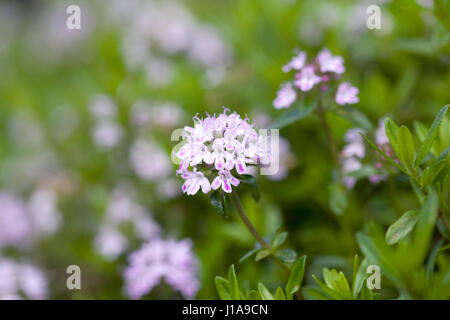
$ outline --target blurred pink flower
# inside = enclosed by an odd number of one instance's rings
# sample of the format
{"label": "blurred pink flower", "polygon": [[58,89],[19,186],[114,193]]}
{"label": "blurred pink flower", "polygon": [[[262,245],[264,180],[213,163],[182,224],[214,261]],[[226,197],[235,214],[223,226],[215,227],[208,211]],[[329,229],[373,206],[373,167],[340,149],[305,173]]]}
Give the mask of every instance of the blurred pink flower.
{"label": "blurred pink flower", "polygon": [[379,182],[387,180],[387,175],[383,174],[376,174],[374,175],[370,175],[368,179],[373,184],[378,184]]}
{"label": "blurred pink flower", "polygon": [[376,135],[375,139],[376,143],[378,146],[382,146],[389,145],[390,143],[385,130],[385,119],[383,118],[379,120],[379,124],[378,127],[376,131]]}
{"label": "blurred pink flower", "polygon": [[345,136],[347,144],[348,145],[345,145],[342,152],[342,156],[346,158],[352,157],[363,158],[365,155],[365,147],[364,142],[362,138],[359,134],[359,132],[364,132],[364,131],[358,128],[352,128],[347,131]]}
{"label": "blurred pink flower", "polygon": [[343,58],[340,56],[332,56],[331,52],[327,49],[323,49],[318,55],[316,59],[320,66],[320,71],[323,72],[331,72],[339,74],[341,74],[345,71],[344,62]]}
{"label": "blurred pink flower", "polygon": [[32,227],[25,205],[22,200],[11,194],[4,192],[0,192],[0,248],[4,246],[19,246],[24,244],[28,240],[32,232]]}
{"label": "blurred pink flower", "polygon": [[170,159],[162,148],[153,141],[137,140],[132,146],[130,154],[130,165],[138,176],[144,180],[149,181],[156,181],[168,176],[171,171]]}
{"label": "blurred pink flower", "polygon": [[273,103],[274,107],[277,109],[286,108],[290,107],[292,103],[296,100],[297,96],[297,94],[290,83],[287,83],[281,87],[277,94],[277,96]]}
{"label": "blurred pink flower", "polygon": [[110,148],[116,146],[121,139],[123,134],[122,128],[114,122],[110,121],[103,120],[96,124],[93,130],[93,139],[96,145],[102,148]]}
{"label": "blurred pink flower", "polygon": [[114,189],[110,196],[109,202],[103,222],[99,229],[99,232],[94,240],[94,244],[98,252],[107,259],[111,260],[115,259],[127,249],[128,245],[128,239],[121,233],[120,228],[124,223],[130,223],[133,228],[135,237],[139,239],[147,241],[159,237],[161,233],[161,229],[157,222],[152,217],[151,213],[144,207],[134,201],[130,190],[123,186]]}
{"label": "blurred pink flower", "polygon": [[28,211],[33,224],[34,233],[40,233],[48,235],[55,233],[61,225],[62,219],[61,214],[57,207],[57,199],[55,194],[52,191],[43,189],[34,191],[28,203]]}
{"label": "blurred pink flower", "polygon": [[336,95],[335,99],[337,103],[341,105],[350,104],[354,104],[359,102],[358,94],[359,92],[358,88],[354,87],[349,83],[348,82],[344,82],[339,85]]}
{"label": "blurred pink flower", "polygon": [[117,107],[114,100],[108,95],[104,94],[97,94],[92,98],[90,106],[90,111],[93,116],[98,120],[104,120],[109,119],[115,116],[117,112]]}
{"label": "blurred pink flower", "polygon": [[128,245],[128,241],[116,228],[109,226],[104,226],[106,227],[101,227],[94,241],[94,245],[97,251],[104,257],[109,260],[113,260],[117,258],[121,254],[124,252]]}
{"label": "blurred pink flower", "polygon": [[304,67],[304,66],[306,62],[306,56],[307,58],[306,52],[301,51],[295,56],[285,65],[282,67],[282,71],[284,72],[288,72],[291,70],[299,70]]}
{"label": "blurred pink flower", "polygon": [[295,86],[296,86],[302,91],[308,91],[312,89],[316,84],[321,82],[321,77],[316,75],[314,70],[314,66],[310,65],[311,66],[307,66],[300,70],[301,71],[296,74],[296,79],[294,82]]}
{"label": "blurred pink flower", "polygon": [[19,300],[25,298],[37,300],[46,299],[48,295],[48,285],[46,276],[40,269],[28,263],[19,263],[9,259],[0,257],[0,300]]}
{"label": "blurred pink flower", "polygon": [[149,292],[163,279],[176,290],[180,291],[186,299],[190,299],[194,297],[199,287],[199,282],[196,277],[197,271],[197,262],[192,251],[192,241],[189,239],[179,241],[171,240],[156,239],[145,244],[138,250],[133,253],[129,256],[129,265],[124,272],[126,294],[133,299],[138,299]]}

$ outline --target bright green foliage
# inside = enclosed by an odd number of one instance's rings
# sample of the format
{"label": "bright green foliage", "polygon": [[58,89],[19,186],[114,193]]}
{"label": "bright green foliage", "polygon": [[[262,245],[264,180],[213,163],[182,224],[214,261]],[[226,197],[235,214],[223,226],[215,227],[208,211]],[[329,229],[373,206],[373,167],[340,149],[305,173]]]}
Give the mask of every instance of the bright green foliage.
{"label": "bright green foliage", "polygon": [[340,272],[334,269],[324,268],[322,272],[323,276],[323,281],[318,278],[317,276],[313,275],[314,279],[320,288],[312,287],[308,287],[304,288],[304,292],[308,295],[316,299],[323,300],[351,300],[355,299],[368,300],[374,300],[374,293],[364,284],[367,277],[366,273],[366,268],[368,265],[365,259],[361,265],[359,265],[358,256],[355,254],[353,268],[353,278],[351,287],[346,277],[342,271]]}

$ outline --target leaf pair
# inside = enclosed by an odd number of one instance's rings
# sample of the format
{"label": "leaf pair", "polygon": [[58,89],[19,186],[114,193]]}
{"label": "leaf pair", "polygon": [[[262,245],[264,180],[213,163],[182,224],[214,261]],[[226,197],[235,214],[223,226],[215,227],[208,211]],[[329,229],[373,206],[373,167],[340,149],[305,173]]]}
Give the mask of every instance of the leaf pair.
{"label": "leaf pair", "polygon": [[291,263],[296,261],[297,254],[294,250],[286,248],[284,249],[279,249],[284,243],[287,239],[288,233],[286,232],[277,231],[270,241],[270,249],[260,249],[257,253],[255,257],[255,261],[259,261],[267,257],[274,255],[281,260],[286,263]]}
{"label": "leaf pair", "polygon": [[302,284],[305,268],[306,256],[301,256],[293,266],[289,279],[286,286],[286,295],[281,287],[278,287],[274,296],[264,284],[258,282],[258,291],[254,290],[249,290],[243,293],[240,291],[234,265],[231,265],[228,271],[228,279],[216,275],[215,282],[216,289],[219,295],[220,299],[225,300],[271,300],[292,300],[294,295],[300,288]]}
{"label": "leaf pair", "polygon": [[219,295],[220,299],[225,300],[241,300],[241,298],[245,298],[243,294],[241,293],[239,289],[237,277],[235,271],[234,265],[231,265],[228,271],[228,279],[216,275],[215,282],[216,289]]}
{"label": "leaf pair", "polygon": [[401,126],[399,129],[395,124],[390,118],[386,118],[385,123],[385,127],[386,133],[393,148],[398,158],[404,167],[406,167],[410,173],[413,172],[415,155],[415,147],[414,138],[409,130],[406,126]]}
{"label": "leaf pair", "polygon": [[366,258],[360,266],[359,263],[358,256],[355,255],[354,260],[352,285],[350,287],[346,277],[342,271],[340,272],[334,269],[323,268],[323,281],[318,278],[317,276],[313,275],[314,279],[319,286],[319,288],[315,288],[311,287],[304,290],[306,293],[315,298],[321,300],[327,300],[331,299],[338,300],[367,299],[373,299],[373,295],[370,289],[364,288],[364,283],[367,277],[366,270],[368,263]]}

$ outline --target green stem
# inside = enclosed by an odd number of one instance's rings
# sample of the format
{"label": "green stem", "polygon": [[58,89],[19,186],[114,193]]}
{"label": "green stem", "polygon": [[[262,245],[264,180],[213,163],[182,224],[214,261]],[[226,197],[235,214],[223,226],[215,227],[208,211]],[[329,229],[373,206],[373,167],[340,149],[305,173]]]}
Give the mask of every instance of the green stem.
{"label": "green stem", "polygon": [[326,119],[326,113],[322,105],[322,101],[321,98],[319,98],[317,110],[317,113],[320,119],[326,138],[329,149],[336,167],[340,176],[341,172],[338,153],[336,145],[332,137],[330,128]]}
{"label": "green stem", "polygon": [[[251,222],[248,218],[243,207],[239,197],[237,193],[236,192],[232,192],[231,194],[231,198],[240,216],[247,228],[259,244],[265,249],[273,251],[272,250],[272,248],[270,244],[266,242],[263,238],[257,231]],[[272,256],[276,263],[280,265],[285,271],[290,272],[289,268],[279,259],[275,256],[272,255]]]}

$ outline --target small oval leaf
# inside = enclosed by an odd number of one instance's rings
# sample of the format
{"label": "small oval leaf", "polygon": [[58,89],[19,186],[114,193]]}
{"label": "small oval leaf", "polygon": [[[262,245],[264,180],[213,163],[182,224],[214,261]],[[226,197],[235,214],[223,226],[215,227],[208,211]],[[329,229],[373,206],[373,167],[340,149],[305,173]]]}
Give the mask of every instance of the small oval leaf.
{"label": "small oval leaf", "polygon": [[419,216],[419,211],[415,210],[410,210],[405,213],[395,222],[388,228],[386,235],[386,242],[391,245],[395,244],[402,239],[411,231],[418,220]]}

